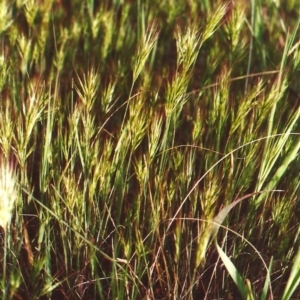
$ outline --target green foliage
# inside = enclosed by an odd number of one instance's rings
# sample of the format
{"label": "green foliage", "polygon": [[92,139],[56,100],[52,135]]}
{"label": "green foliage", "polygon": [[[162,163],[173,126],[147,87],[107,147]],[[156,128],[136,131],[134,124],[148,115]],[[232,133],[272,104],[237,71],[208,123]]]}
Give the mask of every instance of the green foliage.
{"label": "green foliage", "polygon": [[0,267],[0,299],[142,299],[286,299],[299,298],[299,207],[300,91],[299,4],[295,1],[223,1],[92,1],[66,0],[40,1],[2,1],[0,5],[0,130],[1,166],[9,166],[0,178],[13,174],[15,193],[4,190],[2,198],[11,200],[8,205],[2,205]]}

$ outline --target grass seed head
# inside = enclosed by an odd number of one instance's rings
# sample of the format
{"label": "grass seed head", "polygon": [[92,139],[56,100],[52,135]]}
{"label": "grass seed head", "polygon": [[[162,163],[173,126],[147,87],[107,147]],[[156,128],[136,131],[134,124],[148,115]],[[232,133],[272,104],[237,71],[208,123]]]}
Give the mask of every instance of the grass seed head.
{"label": "grass seed head", "polygon": [[1,161],[3,162],[2,163],[0,167],[0,225],[5,231],[7,226],[11,219],[12,212],[15,200],[16,200],[16,188],[15,175],[10,165],[6,162]]}

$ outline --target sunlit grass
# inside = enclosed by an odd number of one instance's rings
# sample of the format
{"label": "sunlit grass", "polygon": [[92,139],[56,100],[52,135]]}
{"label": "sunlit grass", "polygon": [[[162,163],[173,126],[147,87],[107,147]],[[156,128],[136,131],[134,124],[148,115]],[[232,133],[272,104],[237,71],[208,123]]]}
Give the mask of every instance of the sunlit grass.
{"label": "sunlit grass", "polygon": [[176,1],[94,1],[20,1],[2,1],[0,7],[0,98],[0,142],[1,150],[0,173],[0,189],[7,188],[2,199],[0,224],[2,228],[1,275],[1,299],[260,299],[291,299],[299,297],[299,193],[300,105],[299,67],[300,61],[299,38],[299,4],[291,0],[281,4],[277,1]]}

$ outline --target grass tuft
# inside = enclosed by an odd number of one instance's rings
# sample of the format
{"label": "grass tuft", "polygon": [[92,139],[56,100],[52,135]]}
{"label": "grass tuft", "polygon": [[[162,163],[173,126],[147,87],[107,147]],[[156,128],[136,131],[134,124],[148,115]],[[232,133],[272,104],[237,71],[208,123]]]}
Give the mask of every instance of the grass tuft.
{"label": "grass tuft", "polygon": [[299,149],[300,90],[299,81],[299,3],[291,0],[285,3],[262,1],[176,1],[38,1],[1,1],[0,8],[0,146],[1,156],[0,177],[1,207],[0,220],[1,232],[0,271],[1,299],[288,299],[299,298]]}

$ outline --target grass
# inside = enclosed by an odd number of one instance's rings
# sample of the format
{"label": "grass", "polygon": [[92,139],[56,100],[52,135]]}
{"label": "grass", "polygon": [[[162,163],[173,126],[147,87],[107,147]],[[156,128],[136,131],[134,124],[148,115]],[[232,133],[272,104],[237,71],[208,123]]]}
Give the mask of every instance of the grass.
{"label": "grass", "polygon": [[299,4],[294,0],[280,1],[176,1],[32,1],[2,1],[0,5],[0,136],[1,156],[0,187],[2,198],[0,215],[1,235],[1,299],[291,299],[299,299],[299,204],[300,94]]}

